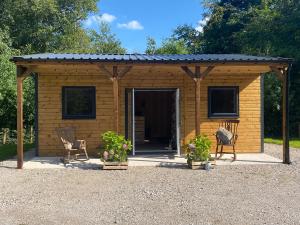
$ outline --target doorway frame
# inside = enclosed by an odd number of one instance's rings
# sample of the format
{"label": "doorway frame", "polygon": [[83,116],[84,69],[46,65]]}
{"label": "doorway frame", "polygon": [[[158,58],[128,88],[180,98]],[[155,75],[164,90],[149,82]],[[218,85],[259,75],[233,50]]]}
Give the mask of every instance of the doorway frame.
{"label": "doorway frame", "polygon": [[[135,116],[133,112],[135,112],[135,93],[138,92],[154,92],[159,91],[174,92],[176,96],[175,99],[175,103],[176,119],[175,124],[176,122],[176,141],[177,149],[173,151],[172,152],[172,153],[176,153],[176,155],[180,156],[181,149],[180,142],[181,144],[180,128],[181,124],[180,103],[180,89],[178,88],[125,88],[125,137],[128,138],[129,127],[128,124],[129,119],[128,116],[128,111],[131,110],[131,118],[130,117],[131,125],[132,149],[132,153],[133,157],[136,153],[135,144]],[[131,91],[131,107],[129,110],[128,99],[128,93],[130,93]],[[149,153],[144,153],[147,154]]]}

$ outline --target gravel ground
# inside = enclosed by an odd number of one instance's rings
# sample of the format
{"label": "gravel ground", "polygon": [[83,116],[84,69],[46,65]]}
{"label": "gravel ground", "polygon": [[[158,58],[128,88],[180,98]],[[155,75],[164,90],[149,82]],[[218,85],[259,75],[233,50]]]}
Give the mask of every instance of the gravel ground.
{"label": "gravel ground", "polygon": [[[292,150],[292,158],[295,162],[291,165],[276,164],[272,165],[220,166],[208,172],[199,170],[195,171],[181,168],[161,168],[145,167],[131,168],[127,171],[107,171],[74,169],[42,170],[18,170],[0,167],[0,224],[6,225],[57,224],[149,224],[253,224],[300,224],[300,150]],[[266,145],[266,153],[276,156],[281,155],[281,147],[273,145]]]}

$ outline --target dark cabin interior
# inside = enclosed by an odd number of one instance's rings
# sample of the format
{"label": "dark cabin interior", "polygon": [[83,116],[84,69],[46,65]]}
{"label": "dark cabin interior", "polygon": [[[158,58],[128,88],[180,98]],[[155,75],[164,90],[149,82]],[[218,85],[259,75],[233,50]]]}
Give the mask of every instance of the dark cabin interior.
{"label": "dark cabin interior", "polygon": [[176,149],[176,116],[175,95],[175,91],[161,91],[157,90],[155,91],[137,91],[135,95],[135,137],[136,151],[149,152],[167,151],[171,151]]}

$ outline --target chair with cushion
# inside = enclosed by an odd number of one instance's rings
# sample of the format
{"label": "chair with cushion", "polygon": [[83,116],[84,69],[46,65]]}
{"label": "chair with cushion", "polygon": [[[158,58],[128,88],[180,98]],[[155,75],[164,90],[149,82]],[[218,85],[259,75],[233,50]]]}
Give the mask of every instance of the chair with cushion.
{"label": "chair with cushion", "polygon": [[[230,154],[233,154],[234,156],[233,160],[236,160],[236,155],[235,146],[238,136],[237,132],[239,121],[240,120],[226,120],[219,123],[219,127],[215,135],[216,137],[217,144],[216,149],[215,158],[217,158],[217,155],[220,154],[220,158],[224,153]],[[224,146],[232,146],[233,150],[232,152],[224,152],[223,149]],[[221,147],[219,151],[219,146]]]}
{"label": "chair with cushion", "polygon": [[[69,163],[72,159],[76,160],[80,160],[84,161],[89,159],[86,148],[86,141],[84,140],[77,140],[75,134],[75,127],[65,127],[63,128],[56,128],[56,131],[58,136],[64,147],[65,151],[63,159],[64,163]],[[83,158],[79,159],[79,156],[83,156]]]}

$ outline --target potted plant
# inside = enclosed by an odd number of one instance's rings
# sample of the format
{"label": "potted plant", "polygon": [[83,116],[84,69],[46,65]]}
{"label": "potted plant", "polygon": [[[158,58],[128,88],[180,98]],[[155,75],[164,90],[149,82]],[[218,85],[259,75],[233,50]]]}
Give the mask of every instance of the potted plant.
{"label": "potted plant", "polygon": [[185,149],[187,154],[186,155],[188,166],[193,169],[196,169],[205,168],[205,165],[213,165],[216,163],[210,155],[211,141],[204,135],[200,135],[190,140],[188,144],[184,146]]}
{"label": "potted plant", "polygon": [[128,157],[127,158],[128,154],[131,150],[132,146],[130,141],[125,139],[125,137],[121,135],[119,135],[112,131],[107,131],[109,132],[106,132],[101,136],[104,147],[100,153],[101,159],[103,162],[103,169],[127,169],[128,167],[128,161],[127,163]]}

